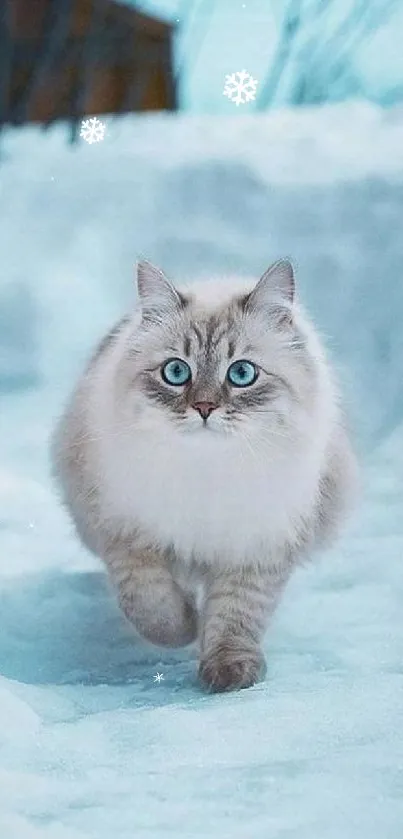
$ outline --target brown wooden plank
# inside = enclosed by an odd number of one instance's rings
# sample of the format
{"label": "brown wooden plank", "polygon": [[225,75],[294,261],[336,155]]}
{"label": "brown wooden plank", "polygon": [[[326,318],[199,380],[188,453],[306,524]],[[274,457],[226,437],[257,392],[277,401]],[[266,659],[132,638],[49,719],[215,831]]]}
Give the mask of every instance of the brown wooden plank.
{"label": "brown wooden plank", "polygon": [[[70,33],[57,55],[51,56],[52,67],[43,66],[43,78],[38,77],[23,115],[29,121],[48,123],[60,118],[107,114],[139,110],[172,109],[176,107],[172,65],[172,26],[126,7],[104,0],[71,0]],[[32,77],[33,68],[43,57],[43,32],[45,28],[45,17],[50,11],[49,0],[11,0],[11,32],[14,38],[9,99],[9,108],[21,100],[21,92]],[[104,20],[97,30],[97,57],[91,56],[91,66],[87,67],[88,59],[84,46],[89,30],[94,2],[103,6]],[[85,80],[86,86],[79,89]]]}
{"label": "brown wooden plank", "polygon": [[[36,38],[40,35],[43,25],[45,15],[49,10],[50,0],[10,0],[11,35],[15,38]],[[173,29],[169,23],[155,19],[130,7],[121,5],[111,0],[108,5],[107,15],[109,19],[118,21],[125,27],[145,33],[153,39],[162,40],[170,35]],[[72,34],[81,35],[85,32],[90,22],[92,4],[100,0],[71,0],[72,6]]]}

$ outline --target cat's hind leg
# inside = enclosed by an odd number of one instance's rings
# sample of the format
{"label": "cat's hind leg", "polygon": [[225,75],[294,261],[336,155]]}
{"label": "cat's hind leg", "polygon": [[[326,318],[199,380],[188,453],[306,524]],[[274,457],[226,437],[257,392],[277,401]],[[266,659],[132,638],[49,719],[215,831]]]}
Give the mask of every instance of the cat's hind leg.
{"label": "cat's hind leg", "polygon": [[169,567],[163,555],[149,549],[140,549],[123,543],[109,551],[104,556],[112,583],[117,591],[120,606],[125,615],[139,633],[148,641],[158,646],[177,647],[185,646],[195,641],[197,634],[197,613],[193,599],[189,593],[185,593],[180,586],[173,578]]}

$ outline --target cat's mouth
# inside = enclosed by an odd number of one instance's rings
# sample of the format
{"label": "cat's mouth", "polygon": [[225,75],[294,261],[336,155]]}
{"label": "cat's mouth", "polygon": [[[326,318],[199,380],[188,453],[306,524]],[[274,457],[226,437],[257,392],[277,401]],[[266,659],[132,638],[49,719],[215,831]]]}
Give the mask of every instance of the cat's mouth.
{"label": "cat's mouth", "polygon": [[220,431],[220,428],[215,426],[211,424],[207,421],[200,424],[199,429],[205,433],[216,433]]}
{"label": "cat's mouth", "polygon": [[214,418],[202,419],[190,418],[188,417],[186,422],[181,426],[184,431],[190,434],[197,434],[201,437],[223,436],[230,431],[228,424],[221,420]]}
{"label": "cat's mouth", "polygon": [[197,432],[201,432],[205,434],[208,433],[216,433],[220,431],[220,428],[215,425],[210,423],[207,421],[203,421],[196,424],[192,424],[189,430]]}

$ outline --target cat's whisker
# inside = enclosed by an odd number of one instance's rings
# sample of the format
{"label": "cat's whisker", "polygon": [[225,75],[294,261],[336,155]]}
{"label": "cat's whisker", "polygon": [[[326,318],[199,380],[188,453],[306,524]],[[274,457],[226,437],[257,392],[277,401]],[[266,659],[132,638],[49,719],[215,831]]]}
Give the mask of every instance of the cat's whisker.
{"label": "cat's whisker", "polygon": [[[266,429],[259,427],[258,431],[254,429],[253,434],[259,442],[260,441],[267,439],[272,442],[274,438],[279,438],[288,440],[293,438],[290,432],[286,433],[272,426]],[[244,426],[241,427],[244,428]]]}
{"label": "cat's whisker", "polygon": [[239,438],[246,444],[247,450],[246,452],[242,447],[239,450],[241,458],[245,460],[247,466],[247,454],[249,453],[254,461],[258,463],[259,467],[260,467],[262,463],[260,455],[261,455],[261,450],[257,440],[249,434],[245,428],[241,430],[238,428],[235,433],[238,439]]}
{"label": "cat's whisker", "polygon": [[[120,426],[112,431],[108,431],[108,438],[115,439],[121,437],[127,433],[134,432],[135,426],[134,422],[129,424],[126,426]],[[105,439],[105,434],[101,435],[102,434],[96,435],[88,433],[82,433],[79,438],[84,442],[99,442]]]}

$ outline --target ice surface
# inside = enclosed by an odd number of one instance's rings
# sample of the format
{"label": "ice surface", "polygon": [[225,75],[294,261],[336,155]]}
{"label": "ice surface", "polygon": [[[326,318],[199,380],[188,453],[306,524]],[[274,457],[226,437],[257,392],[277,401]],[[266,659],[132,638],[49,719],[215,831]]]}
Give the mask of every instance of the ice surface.
{"label": "ice surface", "polygon": [[[403,113],[354,105],[255,118],[221,119],[159,116],[110,122],[104,143],[68,148],[62,128],[45,135],[33,128],[7,133],[0,172],[1,255],[0,294],[0,835],[6,839],[156,839],[172,836],[187,839],[400,839],[403,831],[403,623],[402,619],[403,477],[403,286],[402,281]],[[289,253],[296,261],[301,295],[324,333],[344,384],[363,466],[363,502],[341,543],[331,552],[295,576],[265,642],[269,668],[265,683],[234,695],[205,696],[196,684],[194,650],[167,653],[138,642],[122,619],[99,564],[78,545],[48,477],[47,440],[54,420],[92,344],[133,300],[133,262],[142,253],[175,277],[233,271],[260,274],[273,259]],[[157,671],[165,676],[160,685],[152,680]]]}

